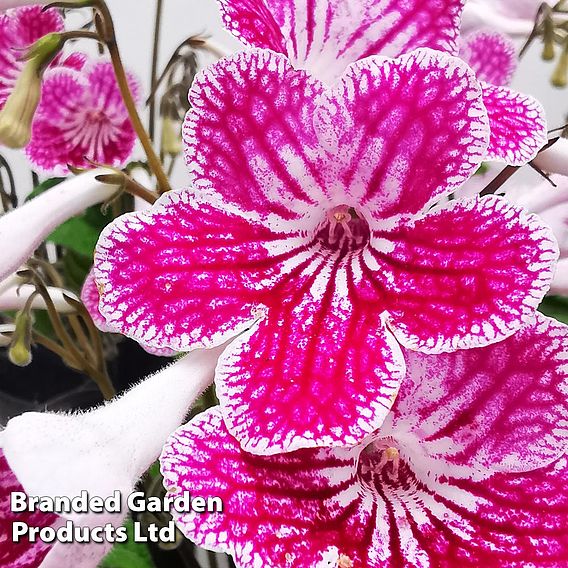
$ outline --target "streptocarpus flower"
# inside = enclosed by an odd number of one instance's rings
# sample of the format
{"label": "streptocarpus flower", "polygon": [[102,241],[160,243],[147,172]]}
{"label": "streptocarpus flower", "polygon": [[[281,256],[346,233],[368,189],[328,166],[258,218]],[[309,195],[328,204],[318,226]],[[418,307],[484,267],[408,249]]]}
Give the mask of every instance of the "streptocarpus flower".
{"label": "streptocarpus flower", "polygon": [[[112,333],[118,333],[118,329],[114,326],[108,323],[99,310],[100,295],[95,281],[92,269],[88,274],[83,285],[81,292],[81,299],[92,319],[96,327],[103,332]],[[142,343],[139,344],[148,352],[157,356],[170,357],[175,355],[177,351],[167,348],[158,348]],[[2,294],[0,294],[0,309],[1,307]]]}
{"label": "streptocarpus flower", "polygon": [[365,447],[307,450],[276,456],[254,456],[244,452],[226,429],[219,408],[210,409],[182,427],[168,441],[160,458],[165,486],[173,497],[185,489],[200,497],[219,496],[224,502],[223,514],[174,514],[180,529],[189,539],[206,548],[232,554],[238,568],[283,568],[299,566],[314,568],[397,568],[521,566],[564,566],[568,553],[568,498],[565,488],[568,481],[567,449],[568,423],[568,327],[539,315],[535,321],[501,344],[434,357],[407,351],[408,373],[395,406],[383,427]]}
{"label": "streptocarpus flower", "polygon": [[[362,0],[347,3],[342,0],[245,0],[218,0],[228,29],[247,44],[272,50],[287,55],[295,69],[306,69],[317,77],[333,84],[349,64],[371,55],[383,55],[395,57],[421,47],[427,47],[454,55],[458,53],[460,17],[463,5],[463,0],[440,0],[436,2],[425,2],[421,0]],[[522,165],[533,159],[547,141],[547,133],[544,109],[534,98],[515,92],[508,88],[482,83],[484,104],[488,112],[492,135],[486,159],[497,159],[511,165]],[[502,136],[503,132],[507,134],[506,142]]]}
{"label": "streptocarpus flower", "polygon": [[[81,70],[59,68],[46,72],[44,77],[41,102],[35,116],[31,140],[26,150],[29,159],[36,168],[52,173],[63,174],[68,172],[68,165],[79,167],[88,167],[90,162],[118,167],[122,166],[131,155],[136,141],[136,135],[125,106],[110,62],[101,60],[89,63]],[[139,83],[131,76],[130,83],[135,99],[139,97]]]}
{"label": "streptocarpus flower", "polygon": [[[11,543],[12,522],[16,520],[26,521],[23,515],[6,512],[10,491],[23,490],[28,496],[77,497],[85,490],[92,496],[108,497],[119,489],[125,499],[147,468],[156,460],[166,439],[183,420],[189,408],[211,381],[220,349],[195,352],[140,383],[123,396],[90,412],[76,415],[28,413],[11,420],[4,431],[0,432],[0,511],[7,514],[0,516],[0,564],[4,568],[95,568],[111,544],[56,543],[52,546],[33,546],[25,541],[18,545]],[[96,527],[111,523],[116,529],[123,521],[128,509],[123,505],[121,513],[87,514],[72,513],[56,516],[45,513],[29,519],[31,526],[51,526],[58,528],[70,520],[78,527]]]}
{"label": "streptocarpus flower", "polygon": [[461,60],[430,50],[420,50],[396,60],[372,57],[351,66],[333,90],[303,71],[294,70],[284,56],[264,50],[248,50],[213,65],[196,80],[190,95],[193,107],[185,126],[188,162],[192,165],[196,189],[168,193],[150,210],[123,216],[104,230],[95,253],[95,276],[101,292],[100,309],[107,322],[137,341],[181,351],[218,344],[248,329],[224,352],[217,370],[217,390],[230,431],[252,453],[275,453],[307,447],[354,444],[379,427],[390,408],[405,371],[397,340],[409,348],[435,353],[495,343],[515,332],[532,314],[547,289],[557,251],[549,231],[536,220],[496,197],[458,202],[435,214],[421,214],[426,206],[458,188],[477,168],[487,148],[487,121],[474,75]]}

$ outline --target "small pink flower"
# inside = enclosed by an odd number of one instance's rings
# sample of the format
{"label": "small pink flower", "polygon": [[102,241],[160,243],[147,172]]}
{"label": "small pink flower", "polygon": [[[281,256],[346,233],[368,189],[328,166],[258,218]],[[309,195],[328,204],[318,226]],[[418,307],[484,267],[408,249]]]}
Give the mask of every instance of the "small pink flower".
{"label": "small pink flower", "polygon": [[[354,3],[341,0],[320,0],[308,3],[297,0],[219,0],[226,27],[240,39],[249,45],[265,48],[287,55],[295,69],[306,69],[316,76],[333,84],[349,64],[372,55],[384,55],[394,57],[421,47],[428,47],[454,55],[458,54],[460,18],[463,6],[463,0],[441,0],[434,2],[419,0],[360,0]],[[496,159],[511,165],[523,165],[534,158],[547,141],[547,130],[544,110],[537,100],[507,88],[483,83],[484,104],[488,112],[492,135],[486,159]]]}
{"label": "small pink flower", "polygon": [[[542,0],[468,0],[465,4],[462,22],[462,31],[469,32],[481,28],[488,27],[515,37],[526,39],[532,30],[535,23],[538,10],[543,2]],[[553,6],[553,1],[548,3]]]}
{"label": "small pink flower", "polygon": [[[111,62],[93,61],[80,70],[58,68],[47,72],[44,77],[42,99],[34,120],[31,140],[27,148],[27,154],[33,165],[42,170],[52,173],[63,174],[68,172],[67,165],[78,167],[88,167],[90,162],[118,167],[123,166],[132,153],[137,136],[131,123],[118,86]],[[137,81],[131,78],[131,85],[135,98],[139,98],[139,87]]]}
{"label": "small pink flower", "polygon": [[189,490],[193,497],[220,497],[224,503],[223,513],[174,512],[178,527],[192,541],[205,548],[232,554],[238,568],[281,567],[427,568],[431,567],[564,566],[568,557],[567,432],[568,406],[567,327],[540,315],[516,335],[497,345],[433,357],[407,351],[408,373],[395,406],[381,430],[359,447],[300,451],[276,456],[254,456],[243,451],[228,431],[219,408],[210,409],[178,429],[165,446],[160,460],[165,485],[171,496]]}
{"label": "small pink flower", "polygon": [[404,375],[404,363],[398,343],[430,354],[482,346],[511,336],[532,314],[547,290],[557,254],[556,243],[540,222],[496,197],[455,202],[445,209],[428,215],[429,205],[455,190],[478,168],[487,147],[488,127],[478,85],[470,69],[460,60],[432,50],[420,50],[396,60],[372,57],[351,66],[333,89],[293,67],[285,56],[257,49],[240,53],[211,67],[195,81],[190,97],[193,107],[185,124],[186,153],[196,189],[168,193],[152,209],[123,216],[104,230],[95,253],[95,277],[101,290],[100,309],[107,323],[140,342],[181,351],[216,345],[239,335],[222,356],[217,369],[217,390],[230,431],[252,453],[274,453],[307,447],[353,445],[383,424]]}

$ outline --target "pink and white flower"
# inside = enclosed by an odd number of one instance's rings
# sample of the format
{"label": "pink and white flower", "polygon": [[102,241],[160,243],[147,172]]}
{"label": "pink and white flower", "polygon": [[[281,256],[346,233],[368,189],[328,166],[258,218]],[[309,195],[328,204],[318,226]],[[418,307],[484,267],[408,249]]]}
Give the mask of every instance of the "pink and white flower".
{"label": "pink and white flower", "polygon": [[293,69],[287,57],[264,50],[248,50],[213,65],[197,79],[190,94],[193,109],[185,124],[186,151],[196,189],[168,193],[150,210],[123,216],[104,230],[95,253],[95,276],[101,292],[100,309],[106,321],[122,333],[146,344],[182,351],[217,345],[242,332],[220,359],[217,371],[217,391],[229,429],[249,452],[269,454],[309,447],[353,445],[378,428],[389,411],[405,372],[399,344],[422,352],[437,353],[495,343],[514,333],[530,318],[548,288],[558,248],[549,231],[536,219],[495,196],[453,203],[444,210],[427,214],[428,206],[459,187],[478,167],[488,146],[487,120],[477,83],[470,69],[460,60],[432,50],[420,50],[396,60],[370,58],[352,65],[332,89],[305,72]]}
{"label": "pink and white flower", "polygon": [[[86,167],[93,163],[122,167],[132,154],[136,140],[136,134],[130,120],[110,62],[102,60],[87,63],[81,70],[60,68],[46,72],[44,77],[41,102],[35,116],[31,140],[26,149],[28,157],[36,168],[51,173],[64,174],[69,171],[67,166]],[[130,83],[135,99],[139,100],[139,84],[132,76]]]}
{"label": "pink and white flower", "polygon": [[12,542],[12,521],[28,521],[30,526],[60,528],[70,521],[77,527],[100,527],[108,523],[116,528],[121,526],[128,511],[126,504],[122,502],[122,511],[117,513],[68,513],[57,515],[45,513],[29,514],[9,512],[10,491],[24,491],[28,496],[76,498],[85,490],[92,496],[109,497],[119,490],[125,500],[142,475],[156,460],[168,436],[181,424],[189,409],[204,389],[212,382],[215,365],[221,348],[214,350],[194,352],[140,383],[122,396],[105,405],[83,414],[27,413],[11,420],[0,434],[0,551],[0,564],[4,568],[95,568],[111,546],[109,542],[35,544],[25,540],[18,544]]}
{"label": "pink and white flower", "polygon": [[563,566],[568,556],[568,498],[565,489],[568,478],[567,450],[568,422],[568,327],[540,315],[516,335],[497,345],[433,357],[407,351],[408,373],[395,406],[381,430],[364,447],[308,450],[275,456],[257,456],[245,453],[226,428],[219,408],[210,409],[178,429],[166,445],[160,458],[165,486],[172,496],[189,489],[193,496],[219,496],[224,502],[223,513],[174,513],[179,528],[190,539],[204,548],[231,553],[238,568],[307,566],[319,568],[416,568],[461,566]]}
{"label": "pink and white flower", "polygon": [[[463,0],[441,0],[433,3],[420,0],[401,1],[367,0],[348,2],[340,0],[247,0],[218,0],[227,29],[248,45],[266,48],[287,55],[294,68],[304,69],[331,84],[337,81],[348,65],[371,55],[383,55],[395,57],[421,47],[426,47],[457,55],[459,48],[459,29]],[[544,109],[536,99],[505,87],[482,83],[484,104],[488,111],[492,135],[486,159],[496,159],[511,165],[522,165],[534,158],[547,141],[547,131]]]}

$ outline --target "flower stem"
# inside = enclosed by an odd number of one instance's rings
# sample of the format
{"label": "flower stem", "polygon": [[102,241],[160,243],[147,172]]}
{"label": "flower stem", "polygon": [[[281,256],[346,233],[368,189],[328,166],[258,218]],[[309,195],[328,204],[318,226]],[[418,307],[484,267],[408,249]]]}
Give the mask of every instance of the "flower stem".
{"label": "flower stem", "polygon": [[[163,12],[163,0],[157,0],[156,5],[156,12],[154,34],[151,75],[151,87],[150,92],[155,94],[158,79],[157,74],[161,29],[161,25]],[[151,140],[154,140],[155,131],[156,107],[155,95],[150,99],[149,106],[149,133]]]}
{"label": "flower stem", "polygon": [[149,136],[144,127],[137,110],[136,105],[129,87],[127,78],[116,39],[114,24],[112,17],[105,0],[96,0],[95,5],[102,18],[101,34],[109,52],[114,69],[117,81],[126,107],[135,130],[145,151],[150,169],[152,170],[157,180],[159,193],[163,194],[171,189],[168,179],[162,164],[154,150]]}

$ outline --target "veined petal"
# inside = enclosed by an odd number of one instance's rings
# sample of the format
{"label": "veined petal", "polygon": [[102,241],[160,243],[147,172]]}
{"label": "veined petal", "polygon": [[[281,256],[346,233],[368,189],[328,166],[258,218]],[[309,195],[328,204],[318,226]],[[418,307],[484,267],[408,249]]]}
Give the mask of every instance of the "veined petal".
{"label": "veined petal", "polygon": [[404,375],[404,361],[398,345],[385,328],[377,312],[362,302],[353,305],[339,289],[343,277],[332,274],[325,277],[330,280],[319,299],[310,294],[302,298],[297,296],[269,309],[268,315],[248,332],[237,338],[221,359],[216,374],[217,393],[228,429],[240,442],[244,450],[256,454],[267,455],[305,448],[355,445],[381,426],[393,403]]}
{"label": "veined petal", "polygon": [[445,208],[400,226],[392,231],[376,232],[375,237],[389,244],[390,252],[381,252],[377,244],[367,252],[365,259],[375,281],[388,292],[389,325],[396,337],[405,347],[427,353],[438,353],[477,347],[500,341],[512,334],[531,318],[550,285],[558,255],[558,246],[550,229],[537,217],[507,203],[505,199],[494,196],[455,201]]}
{"label": "veined petal", "polygon": [[168,347],[177,351],[188,351],[196,348],[218,345],[248,328],[259,316],[258,310],[263,304],[263,293],[279,280],[288,278],[279,266],[305,247],[304,240],[299,233],[279,236],[263,225],[261,221],[222,204],[200,199],[190,190],[170,191],[150,209],[122,216],[103,231],[95,253],[95,277],[101,291],[100,310],[107,323],[117,331],[138,341],[159,348]]}
{"label": "veined petal", "polygon": [[224,59],[209,67],[196,78],[189,95],[192,107],[186,118],[183,133],[186,144],[185,157],[197,189],[222,194],[224,201],[236,203],[244,210],[255,211],[265,203],[270,204],[276,222],[297,226],[300,221],[316,204],[316,198],[325,199],[324,161],[318,138],[313,125],[313,118],[317,97],[324,88],[322,84],[302,71],[295,71],[285,57],[268,51],[250,50]]}
{"label": "veined petal", "polygon": [[515,43],[506,36],[498,32],[487,30],[483,30],[466,35],[460,48],[460,58],[464,59],[475,72],[479,80],[498,86],[509,84],[518,66],[517,49]]}
{"label": "veined petal", "polygon": [[224,507],[221,513],[174,513],[179,527],[185,535],[200,546],[232,554],[238,567],[262,566],[266,568],[279,568],[292,565],[313,567],[338,566],[334,562],[324,563],[324,559],[338,560],[337,548],[342,549],[368,537],[361,523],[349,518],[357,512],[358,490],[354,475],[357,451],[342,448],[307,450],[273,456],[255,456],[242,451],[238,443],[225,428],[219,407],[207,411],[176,431],[165,446],[160,459],[165,486],[173,495],[186,491],[205,498],[221,497]]}
{"label": "veined petal", "polygon": [[[108,323],[101,313],[99,309],[100,296],[94,276],[94,272],[92,269],[88,274],[83,285],[81,292],[81,300],[89,313],[96,327],[103,332],[114,333],[118,333],[117,329]],[[157,348],[140,342],[141,347],[149,353],[153,355],[165,357],[173,357],[177,352],[168,348]]]}
{"label": "veined petal", "polygon": [[31,543],[28,538],[23,538],[17,543],[12,540],[13,522],[25,522],[28,526],[41,528],[53,526],[58,519],[58,515],[52,513],[32,512],[25,512],[13,513],[11,506],[11,494],[15,492],[25,492],[22,486],[8,464],[0,447],[0,563],[3,568],[39,568],[44,558],[51,549],[51,545],[47,544],[40,540]]}
{"label": "veined petal", "polygon": [[[183,420],[190,406],[204,389],[212,382],[215,365],[222,348],[195,352],[140,383],[120,398],[87,413],[74,415],[39,413],[27,413],[11,420],[0,434],[0,446],[10,469],[28,496],[65,497],[77,497],[84,491],[103,498],[113,495],[118,489],[125,499],[142,475],[158,456],[166,439]],[[48,552],[40,568],[95,568],[111,544],[56,543]],[[63,513],[62,518],[71,520],[78,526],[103,526],[109,522],[115,527],[121,526],[127,511],[123,502],[121,513]]]}
{"label": "veined petal", "polygon": [[326,142],[333,160],[328,164],[330,183],[348,204],[368,210],[377,219],[403,214],[415,214],[433,200],[458,188],[476,171],[486,151],[489,135],[487,117],[482,102],[480,88],[470,68],[457,58],[427,49],[421,49],[397,59],[369,58],[351,66],[333,90],[325,93],[320,104],[316,124],[321,139]]}
{"label": "veined petal", "polygon": [[524,165],[536,157],[539,152],[547,142],[547,129],[545,112],[541,104],[531,96],[518,93],[506,87],[498,87],[483,82],[483,101],[488,113],[491,133],[491,137],[486,159],[500,161],[510,165]]}
{"label": "veined petal", "polygon": [[287,55],[296,68],[305,68],[322,79],[333,82],[349,64],[372,55],[395,57],[421,47],[426,47],[453,54],[457,52],[456,42],[459,31],[459,20],[463,4],[462,0],[442,0],[427,3],[416,0],[397,2],[386,0],[360,0],[353,2],[338,0],[219,0],[226,27],[238,38],[253,46],[271,49]]}
{"label": "veined petal", "polygon": [[454,353],[429,356],[409,351],[405,353],[408,371],[395,406],[392,430],[419,433],[424,450],[431,460],[438,460],[437,473],[451,472],[454,477],[459,477],[459,471],[468,479],[483,479],[495,472],[527,472],[553,463],[568,450],[568,326],[537,313],[535,319],[511,337],[499,343],[480,349],[461,350]]}

